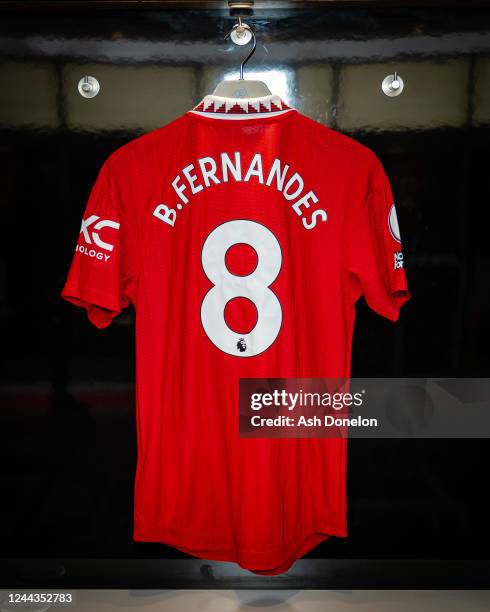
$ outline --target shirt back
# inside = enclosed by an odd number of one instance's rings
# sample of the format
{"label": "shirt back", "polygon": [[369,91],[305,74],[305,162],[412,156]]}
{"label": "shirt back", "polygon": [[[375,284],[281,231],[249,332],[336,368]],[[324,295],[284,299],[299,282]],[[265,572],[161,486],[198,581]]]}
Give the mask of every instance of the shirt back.
{"label": "shirt back", "polygon": [[62,297],[86,309],[91,322],[102,329],[130,302],[136,310],[136,394],[138,457],[135,487],[134,540],[166,543],[198,557],[235,562],[261,575],[285,572],[293,561],[330,536],[346,536],[346,439],[317,438],[241,438],[238,429],[238,386],[240,378],[348,378],[356,300],[362,295],[376,312],[394,321],[408,296],[397,218],[389,181],[376,154],[356,141],[315,122],[272,95],[260,99],[232,100],[211,96],[169,124],[137,138],[113,152],[102,167],[88,200],[77,245]]}

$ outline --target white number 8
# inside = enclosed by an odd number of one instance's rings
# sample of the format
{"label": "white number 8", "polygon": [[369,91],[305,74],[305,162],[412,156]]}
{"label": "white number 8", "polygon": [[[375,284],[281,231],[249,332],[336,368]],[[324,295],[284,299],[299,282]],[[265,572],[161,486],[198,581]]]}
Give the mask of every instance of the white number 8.
{"label": "white number 8", "polygon": [[[226,353],[241,357],[250,357],[258,355],[270,347],[277,337],[282,323],[282,309],[277,297],[269,287],[278,276],[282,263],[281,249],[278,240],[271,231],[261,224],[248,220],[234,220],[218,226],[209,234],[202,248],[202,266],[206,275],[214,285],[205,296],[201,306],[201,319],[204,330],[213,344]],[[230,329],[225,320],[224,312],[226,304],[235,297],[243,297],[252,301],[257,310],[257,323],[250,333],[239,334]],[[243,242],[252,247],[257,255],[257,266],[248,276],[238,276],[233,274],[226,268],[225,255],[230,247]]]}

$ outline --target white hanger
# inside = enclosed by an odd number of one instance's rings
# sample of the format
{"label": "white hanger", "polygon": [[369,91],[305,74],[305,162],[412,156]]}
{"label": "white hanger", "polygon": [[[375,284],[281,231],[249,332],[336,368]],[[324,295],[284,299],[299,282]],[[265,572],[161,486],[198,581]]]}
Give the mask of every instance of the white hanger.
{"label": "white hanger", "polygon": [[224,38],[226,39],[238,29],[242,35],[244,31],[249,31],[253,40],[253,48],[246,58],[240,63],[240,76],[238,80],[223,80],[217,85],[212,95],[228,98],[257,98],[272,95],[270,90],[264,82],[255,80],[245,80],[243,76],[243,67],[253,54],[256,48],[256,38],[252,29],[247,24],[243,24],[239,16],[239,23],[234,25],[232,29]]}

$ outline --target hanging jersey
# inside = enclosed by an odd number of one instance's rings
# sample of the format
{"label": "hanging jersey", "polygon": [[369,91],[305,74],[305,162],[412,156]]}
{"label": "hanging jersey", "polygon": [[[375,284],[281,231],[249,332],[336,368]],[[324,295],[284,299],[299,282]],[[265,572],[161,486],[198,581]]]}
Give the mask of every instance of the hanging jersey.
{"label": "hanging jersey", "polygon": [[136,312],[136,403],[138,454],[135,488],[134,540],[160,542],[205,559],[232,561],[261,575],[285,572],[293,561],[330,536],[346,537],[346,439],[317,438],[242,438],[238,429],[238,387],[240,378],[349,378],[355,303],[362,294],[372,309],[394,322],[408,295],[395,205],[388,179],[377,156],[365,146],[291,109],[276,95],[255,99],[228,99],[211,96],[169,124],[137,138],[113,152],[102,166],[86,206],[76,247],[62,297],[86,309],[91,323],[102,329],[131,302]]}

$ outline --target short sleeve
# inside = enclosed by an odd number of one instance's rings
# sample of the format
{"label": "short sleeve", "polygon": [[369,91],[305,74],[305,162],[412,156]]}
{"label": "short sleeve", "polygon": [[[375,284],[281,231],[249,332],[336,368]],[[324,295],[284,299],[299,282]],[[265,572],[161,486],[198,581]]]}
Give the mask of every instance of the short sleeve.
{"label": "short sleeve", "polygon": [[393,321],[397,321],[400,307],[410,298],[405,271],[400,231],[395,204],[390,183],[378,158],[376,157],[369,177],[367,195],[359,205],[352,205],[348,219],[346,233],[347,252],[346,261],[348,275],[357,296],[363,295],[372,310]]}
{"label": "short sleeve", "polygon": [[132,226],[124,202],[124,194],[118,179],[118,174],[114,167],[110,156],[102,166],[90,194],[83,216],[75,250],[64,286],[61,293],[62,298],[76,305],[86,309],[89,320],[98,328],[103,328],[109,325],[114,317],[125,307],[134,301],[138,266],[137,261],[136,242],[132,232]]}

